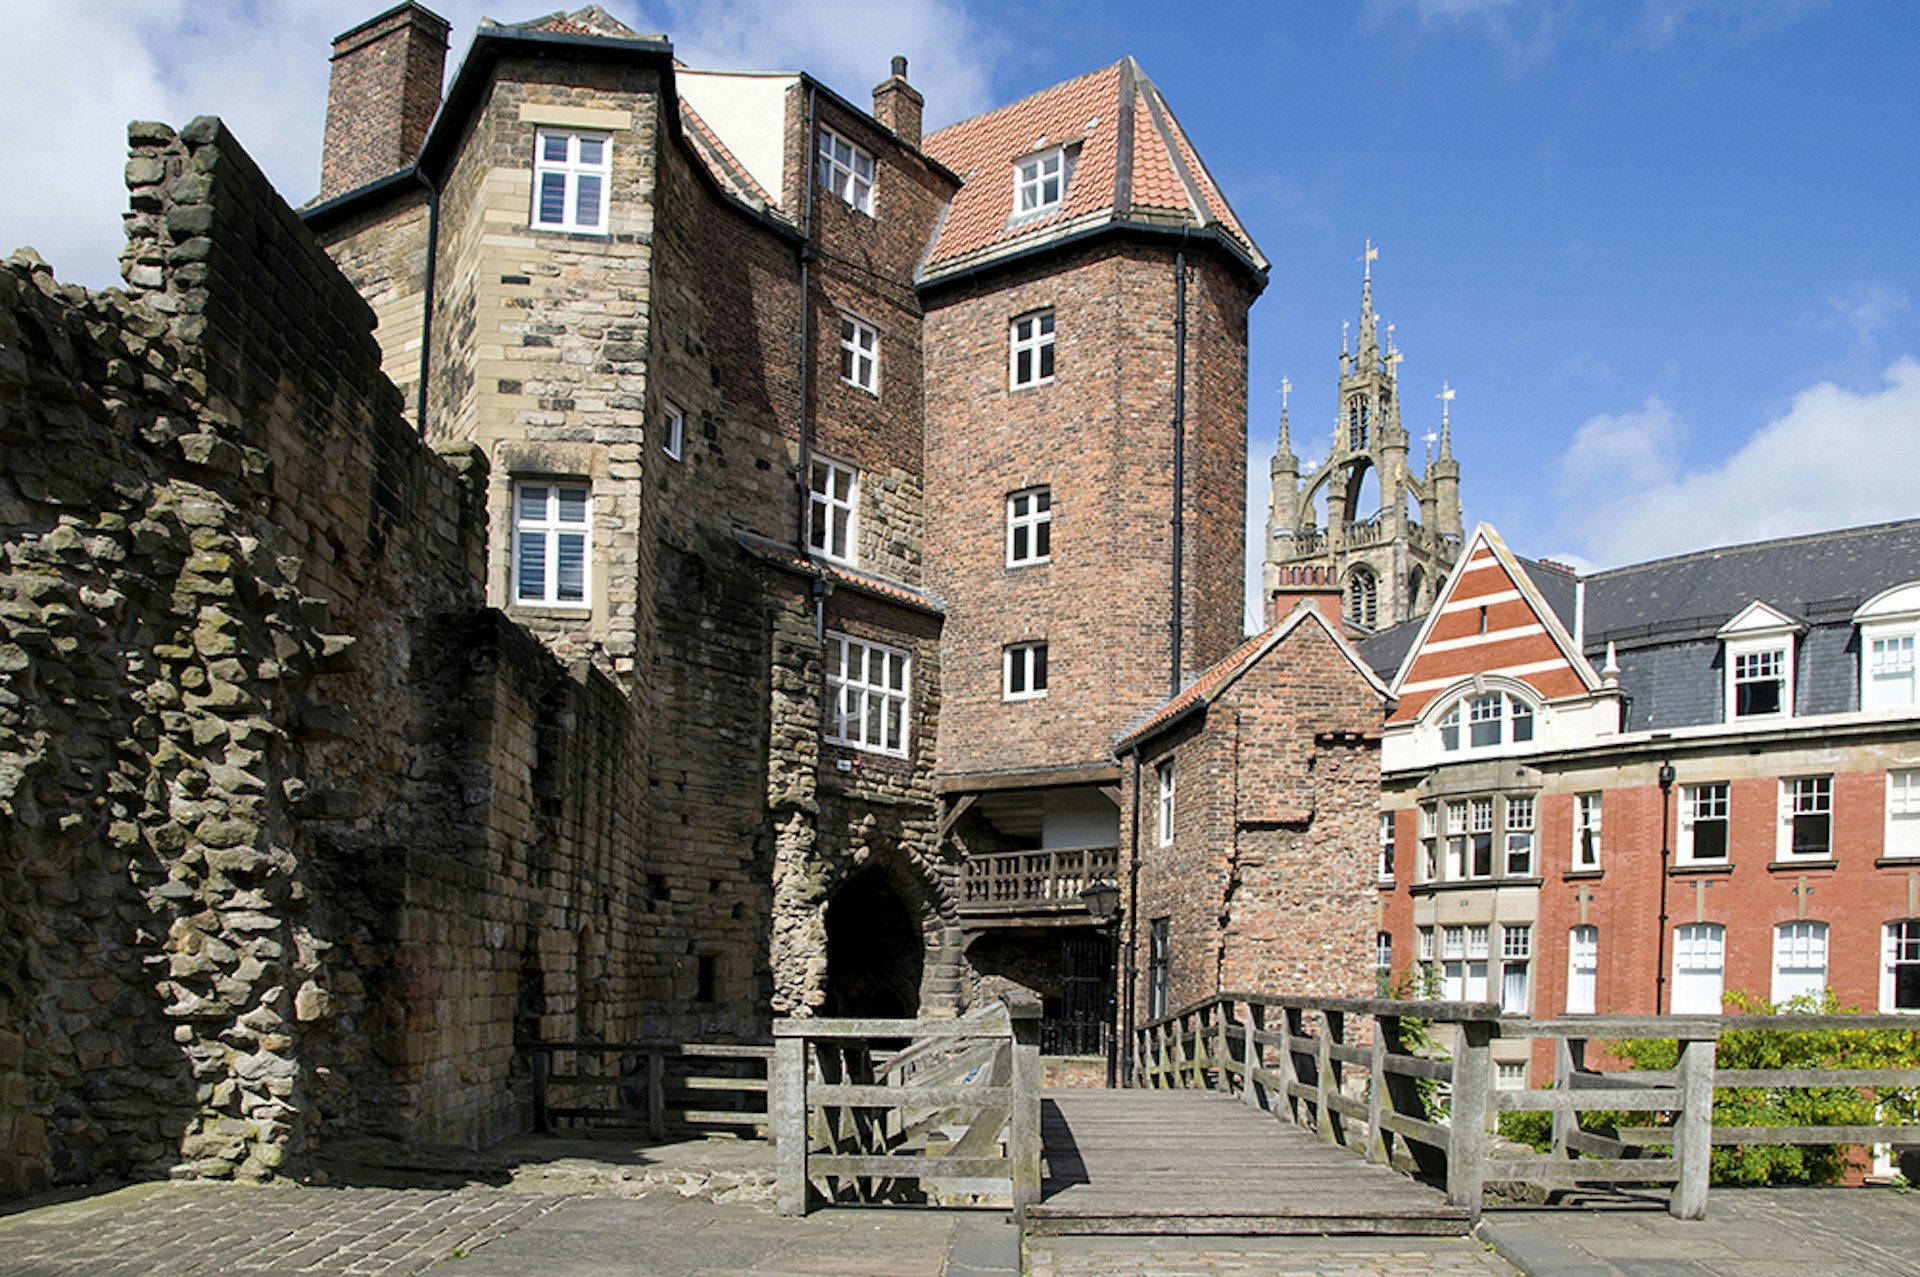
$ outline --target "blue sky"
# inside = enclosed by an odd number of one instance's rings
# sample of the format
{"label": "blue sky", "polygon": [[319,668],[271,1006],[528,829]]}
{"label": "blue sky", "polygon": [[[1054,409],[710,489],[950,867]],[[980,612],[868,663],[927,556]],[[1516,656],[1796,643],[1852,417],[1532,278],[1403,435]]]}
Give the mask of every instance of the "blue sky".
{"label": "blue sky", "polygon": [[[1252,316],[1249,523],[1262,525],[1282,375],[1291,379],[1295,449],[1322,456],[1331,427],[1340,323],[1357,315],[1362,243],[1377,243],[1376,306],[1396,327],[1407,425],[1417,437],[1437,422],[1442,380],[1458,388],[1452,416],[1467,519],[1492,521],[1519,552],[1605,566],[1732,541],[1920,514],[1920,5],[1897,0],[1395,0],[1207,5],[919,0],[602,0],[638,30],[666,31],[689,63],[809,70],[858,103],[901,51],[937,125],[1133,54],[1165,94],[1274,268]],[[0,109],[18,123],[0,143],[11,181],[0,201],[0,250],[32,242],[64,278],[113,283],[125,119],[221,113],[296,204],[315,189],[329,37],[379,10],[378,0],[15,0],[0,63]],[[481,12],[519,20],[559,1],[464,0],[433,6],[455,21],[456,59]]]}

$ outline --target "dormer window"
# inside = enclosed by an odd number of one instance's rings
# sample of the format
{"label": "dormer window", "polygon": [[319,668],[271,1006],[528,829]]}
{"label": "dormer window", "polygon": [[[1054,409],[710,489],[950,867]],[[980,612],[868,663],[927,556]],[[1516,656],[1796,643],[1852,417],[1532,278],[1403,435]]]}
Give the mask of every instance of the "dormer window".
{"label": "dormer window", "polygon": [[1018,219],[1034,217],[1057,210],[1062,204],[1070,167],[1065,147],[1052,147],[1015,162],[1015,188],[1014,217]]}
{"label": "dormer window", "polygon": [[1756,600],[1717,633],[1725,645],[1725,717],[1728,722],[1792,715],[1794,703],[1794,636],[1803,628],[1797,621]]}
{"label": "dormer window", "polygon": [[[1477,750],[1530,742],[1534,736],[1535,711],[1532,704],[1519,696],[1495,691],[1471,694],[1453,703],[1439,719],[1442,750],[1454,753],[1464,748]],[[1464,743],[1462,733],[1463,717],[1465,729]]]}
{"label": "dormer window", "polygon": [[1920,705],[1920,671],[1915,662],[1920,653],[1920,582],[1911,582],[1881,593],[1861,607],[1852,617],[1861,634],[1861,709],[1866,710],[1890,709]]}

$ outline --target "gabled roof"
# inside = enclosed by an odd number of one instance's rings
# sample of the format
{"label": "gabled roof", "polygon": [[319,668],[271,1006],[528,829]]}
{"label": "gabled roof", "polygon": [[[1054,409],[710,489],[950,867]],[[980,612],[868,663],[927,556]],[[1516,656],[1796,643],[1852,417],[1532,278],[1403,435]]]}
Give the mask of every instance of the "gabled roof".
{"label": "gabled roof", "polygon": [[1166,729],[1189,714],[1214,702],[1272,649],[1302,625],[1315,624],[1332,639],[1336,647],[1379,695],[1387,697],[1388,688],[1316,605],[1304,600],[1280,621],[1267,630],[1246,640],[1240,647],[1208,669],[1115,742],[1115,754],[1122,753],[1132,745]]}
{"label": "gabled roof", "polygon": [[518,23],[502,23],[486,18],[481,19],[482,25],[521,31],[534,31],[556,34],[634,39],[665,40],[664,35],[643,36],[615,18],[598,4],[591,4],[572,13],[561,11]]}
{"label": "gabled roof", "polygon": [[1804,630],[1807,626],[1803,622],[1757,599],[1751,602],[1717,631],[1716,636],[1725,639],[1750,634],[1772,634]]}
{"label": "gabled roof", "polygon": [[[1501,673],[1523,680],[1547,697],[1597,690],[1602,681],[1578,648],[1568,628],[1522,564],[1490,525],[1477,525],[1422,623],[1390,688],[1399,702],[1392,716],[1396,721],[1414,718],[1444,688],[1476,674]],[[1497,607],[1508,614],[1506,624],[1496,621],[1492,629],[1470,629]],[[1514,626],[1509,605],[1517,600],[1534,620]],[[1474,602],[1487,600],[1474,615]]]}
{"label": "gabled roof", "polygon": [[[1160,94],[1135,61],[1132,57],[940,130],[925,138],[922,151],[963,178],[933,241],[921,274],[925,283],[1006,257],[1117,225],[1201,231],[1217,236],[1258,275],[1269,268]],[[1016,219],[1014,211],[1014,161],[1054,146],[1066,147],[1073,164],[1059,209],[1037,216]]]}

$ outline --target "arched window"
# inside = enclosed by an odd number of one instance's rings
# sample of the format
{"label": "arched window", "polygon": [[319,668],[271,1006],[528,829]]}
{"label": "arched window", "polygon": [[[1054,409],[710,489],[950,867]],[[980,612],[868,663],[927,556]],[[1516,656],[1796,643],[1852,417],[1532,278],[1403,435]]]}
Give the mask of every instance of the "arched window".
{"label": "arched window", "polygon": [[1353,569],[1349,577],[1347,595],[1347,617],[1355,623],[1370,628],[1377,626],[1377,580],[1371,569],[1361,566]]}
{"label": "arched window", "polygon": [[[1463,748],[1478,749],[1531,742],[1534,738],[1535,712],[1533,705],[1520,696],[1496,692],[1469,694],[1452,703],[1438,720],[1442,749],[1451,753]],[[1463,718],[1465,722],[1464,738],[1462,728]]]}

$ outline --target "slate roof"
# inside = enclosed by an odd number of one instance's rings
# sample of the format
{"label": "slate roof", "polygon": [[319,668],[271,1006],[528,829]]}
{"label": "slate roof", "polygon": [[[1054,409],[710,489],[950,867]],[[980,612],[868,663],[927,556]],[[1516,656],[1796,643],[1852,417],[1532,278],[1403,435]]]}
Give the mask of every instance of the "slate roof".
{"label": "slate roof", "polygon": [[[1090,230],[1123,223],[1215,230],[1238,250],[1256,272],[1268,266],[1156,87],[1130,56],[1121,61],[940,130],[925,138],[923,152],[963,178],[929,249],[921,277],[926,281]],[[1078,150],[1060,207],[1036,217],[1014,217],[1014,161],[1055,145]]]}

